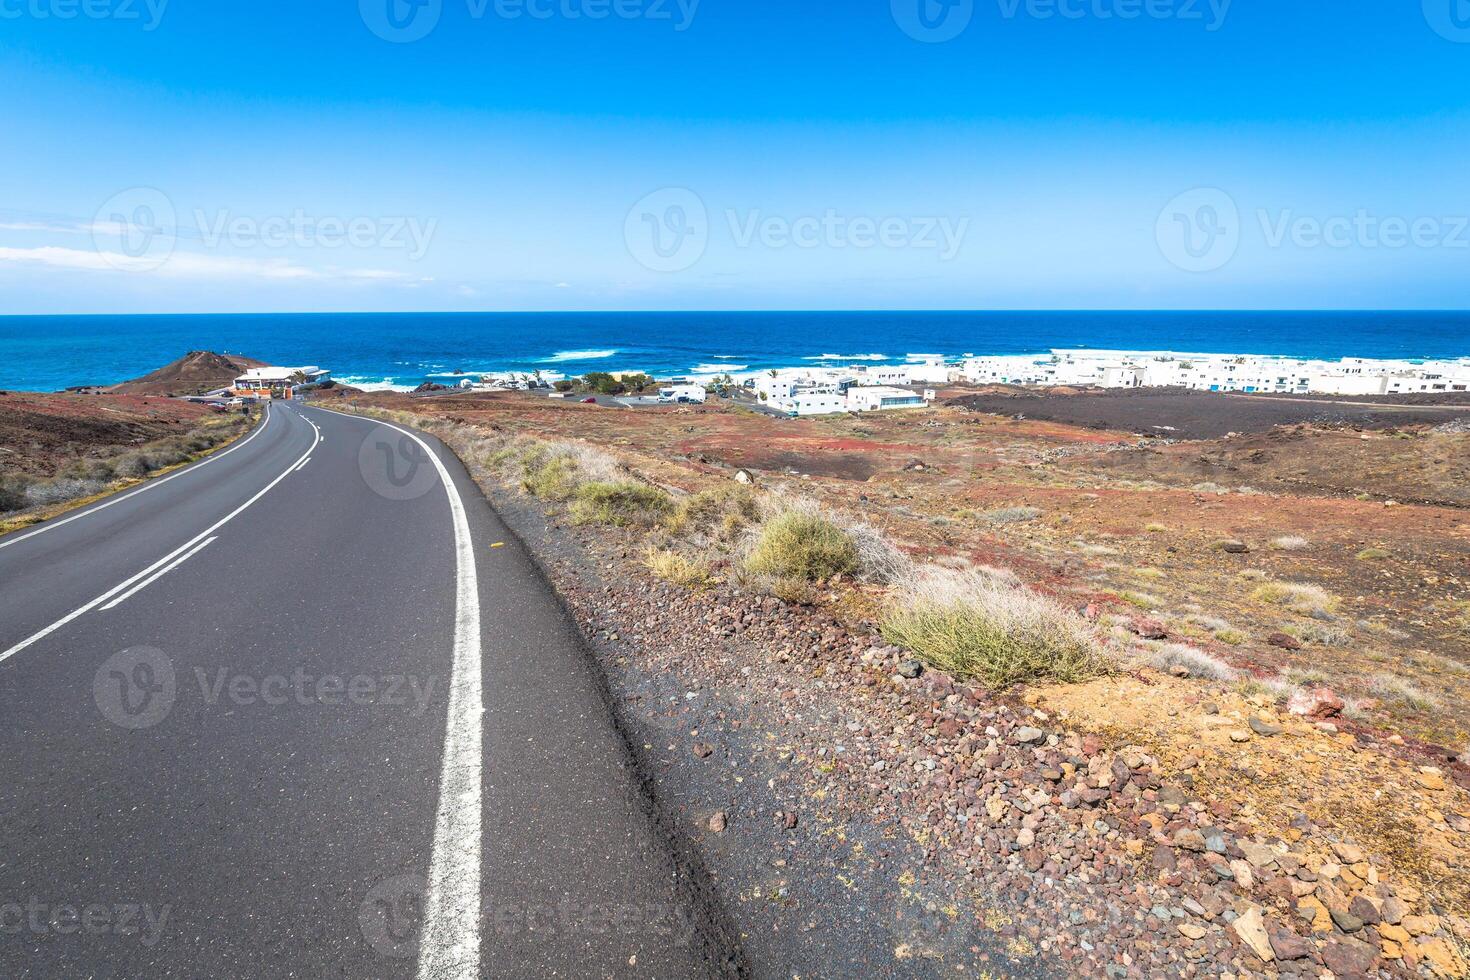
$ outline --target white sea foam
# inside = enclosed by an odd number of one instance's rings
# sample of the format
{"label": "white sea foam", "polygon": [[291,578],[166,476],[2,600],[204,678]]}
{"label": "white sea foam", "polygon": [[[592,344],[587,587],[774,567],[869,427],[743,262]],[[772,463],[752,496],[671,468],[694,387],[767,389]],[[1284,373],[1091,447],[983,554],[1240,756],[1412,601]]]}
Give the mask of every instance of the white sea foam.
{"label": "white sea foam", "polygon": [[355,376],[343,376],[335,379],[341,384],[360,389],[367,392],[389,391],[398,392],[410,392],[419,386],[411,384],[397,384],[393,378],[374,378]]}
{"label": "white sea foam", "polygon": [[889,360],[888,354],[870,354],[845,355],[828,353],[804,357],[803,360],[814,361],[874,361]]}
{"label": "white sea foam", "polygon": [[564,362],[603,359],[613,357],[620,352],[616,349],[607,349],[603,350],[575,350],[558,352],[547,358],[542,359],[540,363],[559,363]]}
{"label": "white sea foam", "polygon": [[691,370],[691,374],[712,374],[716,375],[748,370],[749,365],[743,364],[719,364],[709,363],[695,365]]}

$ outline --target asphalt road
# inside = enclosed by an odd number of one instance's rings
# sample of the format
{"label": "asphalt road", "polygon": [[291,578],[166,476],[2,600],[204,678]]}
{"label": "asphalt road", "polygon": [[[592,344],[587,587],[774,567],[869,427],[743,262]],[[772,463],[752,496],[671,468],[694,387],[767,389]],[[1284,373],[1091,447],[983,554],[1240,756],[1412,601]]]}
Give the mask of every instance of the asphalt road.
{"label": "asphalt road", "polygon": [[717,912],[691,898],[699,883],[658,831],[572,622],[451,453],[427,435],[280,402],[248,439],[174,476],[0,542],[0,976],[692,977],[722,974],[739,966]]}

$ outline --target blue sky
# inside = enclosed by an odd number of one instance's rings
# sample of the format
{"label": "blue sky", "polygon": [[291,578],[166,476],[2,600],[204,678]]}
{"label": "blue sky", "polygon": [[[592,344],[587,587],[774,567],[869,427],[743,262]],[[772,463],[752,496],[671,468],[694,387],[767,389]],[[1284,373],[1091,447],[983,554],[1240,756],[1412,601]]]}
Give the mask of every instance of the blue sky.
{"label": "blue sky", "polygon": [[221,3],[198,0],[0,0],[0,313],[387,310],[1004,308],[1470,308],[1470,104],[1470,0],[1297,0],[849,0],[413,0]]}

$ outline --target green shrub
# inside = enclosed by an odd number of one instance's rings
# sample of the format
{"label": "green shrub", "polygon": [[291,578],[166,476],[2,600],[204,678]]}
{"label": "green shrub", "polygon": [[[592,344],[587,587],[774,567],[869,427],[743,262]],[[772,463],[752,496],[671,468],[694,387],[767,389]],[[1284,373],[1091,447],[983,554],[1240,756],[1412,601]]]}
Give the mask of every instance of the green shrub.
{"label": "green shrub", "polygon": [[996,689],[1041,679],[1071,684],[1104,674],[1112,668],[1088,622],[1055,601],[981,572],[931,569],[901,593],[881,621],[882,633],[890,642],[910,650],[925,661],[960,678],[975,678]]}
{"label": "green shrub", "polygon": [[795,579],[811,582],[828,579],[838,574],[854,574],[860,569],[860,557],[857,544],[849,533],[827,518],[813,511],[793,509],[781,513],[766,522],[745,562],[746,569],[755,574],[777,579]]}
{"label": "green shrub", "polygon": [[568,457],[553,457],[549,459],[538,457],[536,465],[526,465],[522,486],[527,492],[539,498],[554,501],[564,501],[571,498],[581,482],[575,462]]}
{"label": "green shrub", "polygon": [[657,488],[631,481],[606,482],[594,481],[578,486],[572,496],[570,511],[574,524],[604,524],[618,526],[651,526],[657,523],[675,508],[668,494]]}

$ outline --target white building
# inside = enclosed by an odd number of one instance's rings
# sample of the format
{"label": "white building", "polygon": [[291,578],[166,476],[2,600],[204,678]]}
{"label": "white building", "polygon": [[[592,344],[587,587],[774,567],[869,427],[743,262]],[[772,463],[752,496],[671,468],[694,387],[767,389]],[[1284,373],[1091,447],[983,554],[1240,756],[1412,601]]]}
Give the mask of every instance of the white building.
{"label": "white building", "polygon": [[302,389],[324,385],[331,380],[331,371],[315,366],[289,367],[270,366],[250,369],[234,380],[233,391],[237,396],[263,398],[292,398],[294,393]]}
{"label": "white building", "polygon": [[1327,361],[1256,355],[1195,354],[1093,350],[1058,351],[1045,355],[1006,355],[965,359],[958,374],[965,380],[977,384],[1048,385],[1086,385],[1110,388],[1127,387],[1182,387],[1197,390],[1257,393],[1314,393],[1350,395],[1470,391],[1470,358],[1453,361],[1376,360],[1357,358]]}
{"label": "white building", "polygon": [[[754,386],[766,405],[794,416],[803,416],[923,406],[927,402],[923,396],[910,390],[876,382],[888,378],[911,379],[912,364],[889,368],[798,368],[769,372],[754,378]],[[932,372],[933,366],[921,366]]]}
{"label": "white building", "polygon": [[849,389],[846,394],[847,410],[854,412],[872,411],[899,408],[922,407],[926,404],[923,396],[910,390],[886,386],[856,386]]}

